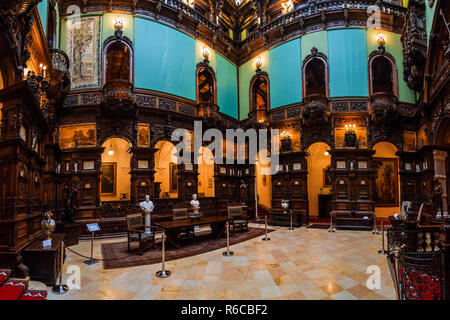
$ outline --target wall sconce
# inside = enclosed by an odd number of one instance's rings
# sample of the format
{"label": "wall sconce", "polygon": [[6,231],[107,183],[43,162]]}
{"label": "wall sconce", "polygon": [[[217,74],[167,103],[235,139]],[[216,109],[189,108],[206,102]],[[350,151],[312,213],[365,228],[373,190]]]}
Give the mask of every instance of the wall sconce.
{"label": "wall sconce", "polygon": [[255,63],[256,71],[260,71],[261,68],[263,64],[263,60],[262,57],[258,57],[255,59]]}
{"label": "wall sconce", "polygon": [[122,35],[122,30],[124,27],[124,20],[122,16],[117,16],[114,20],[115,35],[118,37],[121,37]]}
{"label": "wall sconce", "polygon": [[380,52],[384,52],[385,50],[384,45],[385,47],[385,35],[381,32],[379,32],[376,37],[377,42],[379,46],[378,48]]}
{"label": "wall sconce", "polygon": [[207,62],[209,61],[209,57],[210,53],[209,49],[205,46],[202,49],[202,54],[204,58],[204,61]]}
{"label": "wall sconce", "polygon": [[294,9],[294,5],[292,1],[293,0],[289,0],[281,4],[282,6],[282,14],[285,14],[290,12]]}
{"label": "wall sconce", "polygon": [[183,0],[183,2],[192,8],[194,7],[194,2],[196,1],[192,0]]}

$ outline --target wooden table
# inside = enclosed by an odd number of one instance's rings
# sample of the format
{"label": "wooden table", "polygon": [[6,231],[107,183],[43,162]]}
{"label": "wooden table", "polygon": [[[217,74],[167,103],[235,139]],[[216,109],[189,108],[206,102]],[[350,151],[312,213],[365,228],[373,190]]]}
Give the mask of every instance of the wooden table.
{"label": "wooden table", "polygon": [[61,245],[65,235],[64,233],[51,234],[52,243],[51,247],[43,247],[42,242],[45,238],[41,238],[35,241],[23,251],[24,262],[30,269],[30,279],[43,282],[47,285],[51,286],[55,285],[58,277],[61,266],[61,260],[60,256],[61,250]]}
{"label": "wooden table", "polygon": [[184,219],[169,221],[163,221],[152,223],[156,226],[161,228],[165,231],[177,230],[185,228],[197,226],[210,225],[212,230],[212,234],[215,235],[222,231],[223,227],[227,221],[231,219],[227,216],[210,216],[208,217],[201,217],[197,219]]}

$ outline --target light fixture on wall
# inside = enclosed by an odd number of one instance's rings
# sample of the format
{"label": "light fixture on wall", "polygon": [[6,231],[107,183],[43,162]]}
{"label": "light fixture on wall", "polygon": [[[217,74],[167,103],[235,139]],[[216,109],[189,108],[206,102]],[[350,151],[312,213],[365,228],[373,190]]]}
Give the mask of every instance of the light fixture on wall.
{"label": "light fixture on wall", "polygon": [[112,156],[113,154],[114,156],[114,151],[112,147],[112,141],[110,141],[110,147],[109,145],[108,155]]}
{"label": "light fixture on wall", "polygon": [[262,57],[258,56],[255,60],[255,63],[256,71],[260,71],[261,68],[263,64],[263,60]]}
{"label": "light fixture on wall", "polygon": [[183,2],[192,8],[194,7],[194,2],[196,1],[192,0],[183,0]]}
{"label": "light fixture on wall", "polygon": [[376,37],[377,42],[379,46],[378,49],[380,52],[384,52],[385,50],[385,35],[381,32],[379,32]]}
{"label": "light fixture on wall", "polygon": [[209,58],[210,52],[208,48],[209,47],[204,46],[202,49],[202,54],[204,58],[204,61],[207,62],[209,61]]}
{"label": "light fixture on wall", "polygon": [[294,5],[292,1],[293,0],[289,0],[285,2],[284,2],[281,4],[282,8],[282,14],[285,14],[290,12],[294,9]]}
{"label": "light fixture on wall", "polygon": [[122,35],[122,30],[124,27],[124,21],[123,17],[119,15],[114,20],[115,35],[118,37],[121,37]]}

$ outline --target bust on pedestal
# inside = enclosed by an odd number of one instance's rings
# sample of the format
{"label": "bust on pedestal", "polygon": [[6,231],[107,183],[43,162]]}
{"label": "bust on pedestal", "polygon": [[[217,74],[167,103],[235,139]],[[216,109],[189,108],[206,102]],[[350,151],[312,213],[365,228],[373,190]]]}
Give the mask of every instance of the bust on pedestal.
{"label": "bust on pedestal", "polygon": [[192,197],[192,199],[190,203],[193,210],[193,211],[190,215],[191,218],[198,218],[203,215],[200,212],[199,214],[200,205],[199,201],[197,199],[197,194],[193,194]]}
{"label": "bust on pedestal", "polygon": [[152,201],[150,201],[150,196],[148,195],[145,196],[145,201],[143,201],[139,203],[140,207],[144,210],[145,214],[145,232],[151,234],[151,227],[150,229],[151,221],[151,213],[153,212],[154,206]]}

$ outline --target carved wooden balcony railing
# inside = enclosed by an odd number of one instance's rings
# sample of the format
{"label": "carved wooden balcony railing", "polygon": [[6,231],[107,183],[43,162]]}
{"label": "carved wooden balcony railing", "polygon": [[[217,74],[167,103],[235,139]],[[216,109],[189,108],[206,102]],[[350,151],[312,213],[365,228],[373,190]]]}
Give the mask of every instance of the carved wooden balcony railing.
{"label": "carved wooden balcony railing", "polygon": [[216,118],[220,117],[219,114],[219,108],[217,105],[209,103],[200,103],[197,105],[198,109],[198,116],[202,118]]}
{"label": "carved wooden balcony railing", "polygon": [[328,122],[330,114],[328,107],[328,99],[325,95],[321,94],[312,94],[304,98],[304,105],[303,109],[302,116],[303,121],[310,123],[315,123],[319,124]]}
{"label": "carved wooden balcony railing", "polygon": [[335,12],[341,10],[358,10],[367,11],[368,7],[376,4],[381,5],[380,10],[383,12],[390,12],[390,14],[402,17],[404,16],[406,9],[404,8],[401,0],[387,0],[381,3],[375,0],[323,0],[319,2],[308,1],[289,13],[280,16],[260,28],[249,34],[245,40],[240,43],[242,47],[254,41],[261,36],[281,27],[289,25],[297,21],[302,21],[300,24],[304,23],[303,19],[310,16],[321,14],[324,18],[321,18],[325,24],[327,18],[323,16],[327,13]]}
{"label": "carved wooden balcony railing", "polygon": [[372,121],[377,122],[393,121],[396,120],[399,113],[399,110],[396,96],[390,93],[380,92],[382,93],[376,93],[371,95],[371,108],[370,113],[372,117]]}
{"label": "carved wooden balcony railing", "polygon": [[129,82],[125,80],[119,80],[113,80],[106,83],[103,87],[103,96],[106,101],[113,102],[113,101],[120,102],[129,103],[133,102],[133,85]]}
{"label": "carved wooden balcony railing", "polygon": [[50,72],[50,76],[49,85],[47,91],[47,95],[50,99],[54,99],[58,103],[62,101],[70,91],[71,78],[69,68],[70,64],[69,59],[67,55],[64,51],[57,49],[51,49],[49,50],[51,57],[52,67]]}

